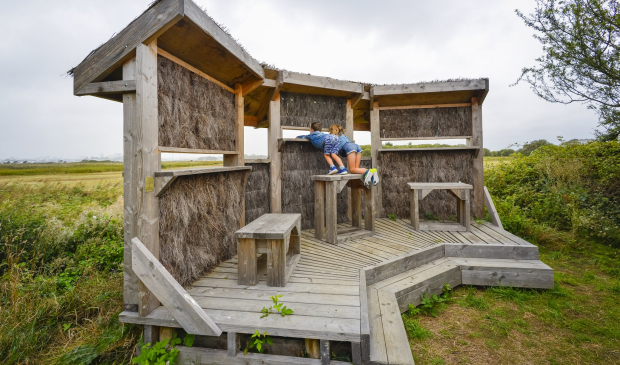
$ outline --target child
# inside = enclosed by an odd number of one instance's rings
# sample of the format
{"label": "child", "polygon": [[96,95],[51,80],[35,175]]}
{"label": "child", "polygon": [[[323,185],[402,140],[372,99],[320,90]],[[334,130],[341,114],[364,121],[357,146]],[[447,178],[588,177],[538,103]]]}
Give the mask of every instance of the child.
{"label": "child", "polygon": [[334,134],[339,136],[339,152],[341,156],[346,157],[349,165],[349,168],[352,173],[363,174],[364,184],[369,188],[371,181],[373,185],[377,185],[379,181],[378,175],[376,169],[370,169],[360,168],[362,150],[360,146],[350,141],[344,133],[344,127],[335,124],[330,127],[330,134]]}
{"label": "child", "polygon": [[[329,175],[337,173],[343,175],[348,173],[341,160],[338,155],[339,147],[339,140],[338,136],[331,134],[327,135],[321,132],[323,126],[318,121],[311,124],[310,130],[311,134],[299,136],[296,138],[302,138],[307,139],[317,148],[324,150],[324,155],[326,162],[330,165]],[[338,170],[335,166],[333,161],[337,162],[339,166]]]}

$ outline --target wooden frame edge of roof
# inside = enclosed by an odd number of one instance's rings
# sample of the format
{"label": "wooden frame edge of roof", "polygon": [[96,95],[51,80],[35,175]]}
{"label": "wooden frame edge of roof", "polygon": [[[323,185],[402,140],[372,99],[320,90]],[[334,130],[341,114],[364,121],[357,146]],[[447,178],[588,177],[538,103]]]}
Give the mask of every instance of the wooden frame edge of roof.
{"label": "wooden frame edge of roof", "polygon": [[280,71],[281,78],[280,82],[282,91],[313,93],[328,94],[332,93],[339,94],[333,96],[344,96],[351,97],[357,95],[364,95],[364,84],[355,82],[340,80],[332,78],[290,71]]}
{"label": "wooden frame edge of roof", "polygon": [[[214,40],[227,52],[232,56],[251,74],[257,79],[264,79],[264,71],[261,65],[254,59],[228,34],[211,18],[191,0],[161,0],[155,3],[112,38],[95,50],[77,66],[73,69],[74,79],[74,94],[79,95],[81,90],[90,83],[101,81],[126,61],[135,55],[135,49],[140,43],[147,44],[164,33],[183,19],[187,19],[200,28],[203,32]],[[230,83],[235,80],[221,80]]]}

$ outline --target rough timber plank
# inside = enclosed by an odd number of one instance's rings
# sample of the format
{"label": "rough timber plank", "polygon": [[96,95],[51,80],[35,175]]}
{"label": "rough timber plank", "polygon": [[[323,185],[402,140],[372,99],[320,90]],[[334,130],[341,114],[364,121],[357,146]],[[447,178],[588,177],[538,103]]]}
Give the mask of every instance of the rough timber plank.
{"label": "rough timber plank", "polygon": [[479,79],[475,80],[452,81],[438,82],[429,82],[409,84],[393,85],[376,85],[372,87],[372,95],[376,97],[379,96],[401,94],[428,93],[456,91],[472,91],[483,90],[487,87],[485,79]]}
{"label": "rough timber plank", "polygon": [[439,245],[437,246],[431,247],[408,254],[402,255],[371,267],[365,268],[367,285],[371,285],[378,282],[398,274],[408,271],[412,269],[426,264],[430,262],[444,257],[444,245]]}
{"label": "rough timber plank", "polygon": [[154,256],[142,243],[139,239],[135,238],[132,241],[132,267],[137,276],[159,300],[170,310],[174,317],[188,333],[198,335],[219,336],[223,332],[204,311],[200,307],[192,297],[183,289]]}
{"label": "rough timber plank", "polygon": [[503,229],[503,226],[500,219],[492,199],[488,190],[486,186],[484,186],[484,203],[490,216],[492,223],[502,229]]}
{"label": "rough timber plank", "polygon": [[[182,346],[178,346],[179,352],[179,364],[185,364],[208,365],[216,364],[229,365],[318,365],[322,364],[320,359],[315,359],[276,355],[249,353],[244,356],[242,352],[233,357],[228,356],[226,350],[220,350],[196,347],[189,348]],[[349,363],[340,361],[331,361],[330,365],[349,365]]]}
{"label": "rough timber plank", "polygon": [[445,257],[451,257],[474,258],[503,259],[538,260],[539,258],[538,247],[534,246],[503,245],[491,244],[486,245],[456,244],[445,244]]}
{"label": "rough timber plank", "polygon": [[376,289],[368,288],[367,292],[368,296],[368,311],[370,327],[370,347],[369,356],[371,361],[381,364],[387,364],[388,360],[385,340],[383,328],[381,307],[380,306],[378,292]]}
{"label": "rough timber plank", "polygon": [[93,95],[102,95],[118,93],[128,93],[135,92],[136,88],[136,84],[135,80],[120,80],[118,81],[112,81],[93,83],[88,84],[81,89],[74,94],[78,96]]}
{"label": "rough timber plank", "polygon": [[385,289],[392,285],[405,280],[415,283],[417,277],[422,278],[428,270],[443,264],[452,264],[451,258],[442,257],[438,259],[434,260],[420,266],[393,276],[387,278],[376,283],[370,286],[379,290],[391,290],[389,289]]}
{"label": "rough timber plank", "polygon": [[463,284],[468,285],[499,286],[507,286],[533,288],[550,289],[554,287],[554,278],[553,269],[538,260],[506,260],[496,259],[492,260],[484,259],[454,259],[454,261],[462,267]]}
{"label": "rough timber plank", "polygon": [[[262,333],[266,331],[273,336],[322,339],[360,342],[360,319],[347,319],[312,316],[291,315],[284,317],[277,315],[272,315],[260,319],[260,314],[255,312],[249,312],[205,309],[206,314],[215,321],[222,331],[252,334],[257,330]],[[147,324],[156,324],[168,327],[181,327],[164,306],[156,310],[150,315],[146,317],[141,317],[131,312],[124,312],[119,315],[119,320],[124,323]]]}
{"label": "rough timber plank", "polygon": [[270,296],[275,295],[283,295],[282,302],[287,303],[316,304],[330,303],[332,305],[354,307],[360,306],[360,299],[358,295],[349,295],[329,294],[311,293],[303,292],[299,293],[293,292],[283,292],[277,290],[249,291],[242,289],[212,288],[202,287],[197,288],[188,289],[188,293],[198,301],[202,298],[224,298],[234,300],[263,300],[268,301]]}
{"label": "rough timber plank", "polygon": [[[472,209],[475,217],[484,217],[484,172],[483,153],[477,153],[473,161],[473,174],[474,198],[472,204]],[[483,146],[482,114],[482,110],[478,97],[473,97],[471,110],[472,112],[472,138],[467,140],[467,146],[479,146],[481,150]]]}
{"label": "rough timber plank", "polygon": [[442,275],[437,276],[429,280],[422,285],[413,290],[408,292],[397,298],[397,300],[401,313],[407,311],[409,308],[409,304],[416,306],[421,303],[421,298],[425,292],[429,296],[435,294],[441,294],[443,291],[444,285],[449,284],[451,288],[455,287],[462,284],[462,276],[460,268],[459,270],[454,270]]}
{"label": "rough timber plank", "polygon": [[[359,295],[359,288],[356,286],[344,286],[336,285],[314,284],[289,283],[286,287],[278,287],[277,290],[281,292],[302,292],[315,293],[332,294],[355,295]],[[245,289],[249,291],[256,290],[270,290],[275,291],[276,289],[265,285],[262,280],[258,285],[249,287],[243,285],[239,285],[235,282],[230,280],[212,279],[200,278],[187,289],[204,286],[207,287],[230,288]]]}
{"label": "rough timber plank", "polygon": [[389,364],[404,364],[413,365],[414,361],[405,329],[402,320],[401,313],[394,294],[390,292],[379,290],[378,297],[381,313],[388,360]]}
{"label": "rough timber plank", "polygon": [[183,17],[182,1],[176,0],[165,0],[159,2],[136,19],[111,39],[98,48],[88,57],[81,62],[74,70],[74,94],[76,94],[89,83],[101,80],[116,68],[132,57],[135,52],[136,47],[142,43],[148,43],[173,25]]}
{"label": "rough timber plank", "polygon": [[[135,169],[133,173],[137,185],[132,188],[136,189],[137,199],[135,208],[137,216],[136,236],[153,255],[155,259],[159,259],[159,201],[154,190],[154,181],[155,173],[161,169],[160,156],[158,149],[157,57],[157,39],[147,45],[139,43],[136,49],[136,67],[135,71],[136,87],[135,129],[136,131],[134,148],[135,164],[131,167]],[[143,283],[139,283],[138,308],[140,315],[146,315],[159,306],[159,302],[146,287]],[[153,184],[146,184],[150,180]]]}
{"label": "rough timber plank", "polygon": [[461,270],[458,264],[451,260],[449,260],[436,265],[432,264],[428,264],[417,270],[412,270],[409,276],[386,286],[381,289],[394,293],[397,297],[401,297],[407,293],[426,285],[437,278],[458,272]]}
{"label": "rough timber plank", "polygon": [[512,241],[520,245],[529,245],[534,246],[533,244],[509,232],[494,226],[486,222],[482,223],[490,229],[491,229],[499,233],[507,238]]}
{"label": "rough timber plank", "polygon": [[369,319],[368,296],[366,281],[365,277],[366,277],[364,270],[360,270],[360,278],[359,282],[360,292],[359,296],[360,304],[360,341],[361,361],[365,361],[369,360],[370,356],[370,323]]}

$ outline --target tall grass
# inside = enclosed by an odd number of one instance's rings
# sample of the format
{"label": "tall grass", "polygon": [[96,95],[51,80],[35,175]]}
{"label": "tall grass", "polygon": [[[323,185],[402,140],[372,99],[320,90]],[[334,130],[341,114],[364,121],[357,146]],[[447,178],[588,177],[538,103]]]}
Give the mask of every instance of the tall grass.
{"label": "tall grass", "polygon": [[[117,172],[123,171],[123,164],[119,162],[87,162],[83,163],[27,164],[0,164],[0,176],[22,176],[45,175],[80,174],[94,173]],[[162,169],[167,169],[185,167],[222,165],[222,161],[170,161],[162,163]]]}

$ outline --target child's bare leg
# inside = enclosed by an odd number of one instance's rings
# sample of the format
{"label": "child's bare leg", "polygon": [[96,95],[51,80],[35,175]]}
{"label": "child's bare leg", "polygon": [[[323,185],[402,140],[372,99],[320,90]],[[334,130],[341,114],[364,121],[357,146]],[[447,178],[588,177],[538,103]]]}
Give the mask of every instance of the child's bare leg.
{"label": "child's bare leg", "polygon": [[337,154],[333,153],[332,152],[331,157],[338,165],[339,166],[343,166],[342,160],[340,158]]}
{"label": "child's bare leg", "polygon": [[366,170],[365,168],[361,168],[359,167],[361,162],[361,154],[360,154],[353,152],[347,155],[347,159],[349,167],[349,171],[354,174],[363,174],[367,171]]}
{"label": "child's bare leg", "polygon": [[332,166],[334,164],[332,159],[329,154],[324,154],[325,159],[329,166]]}

